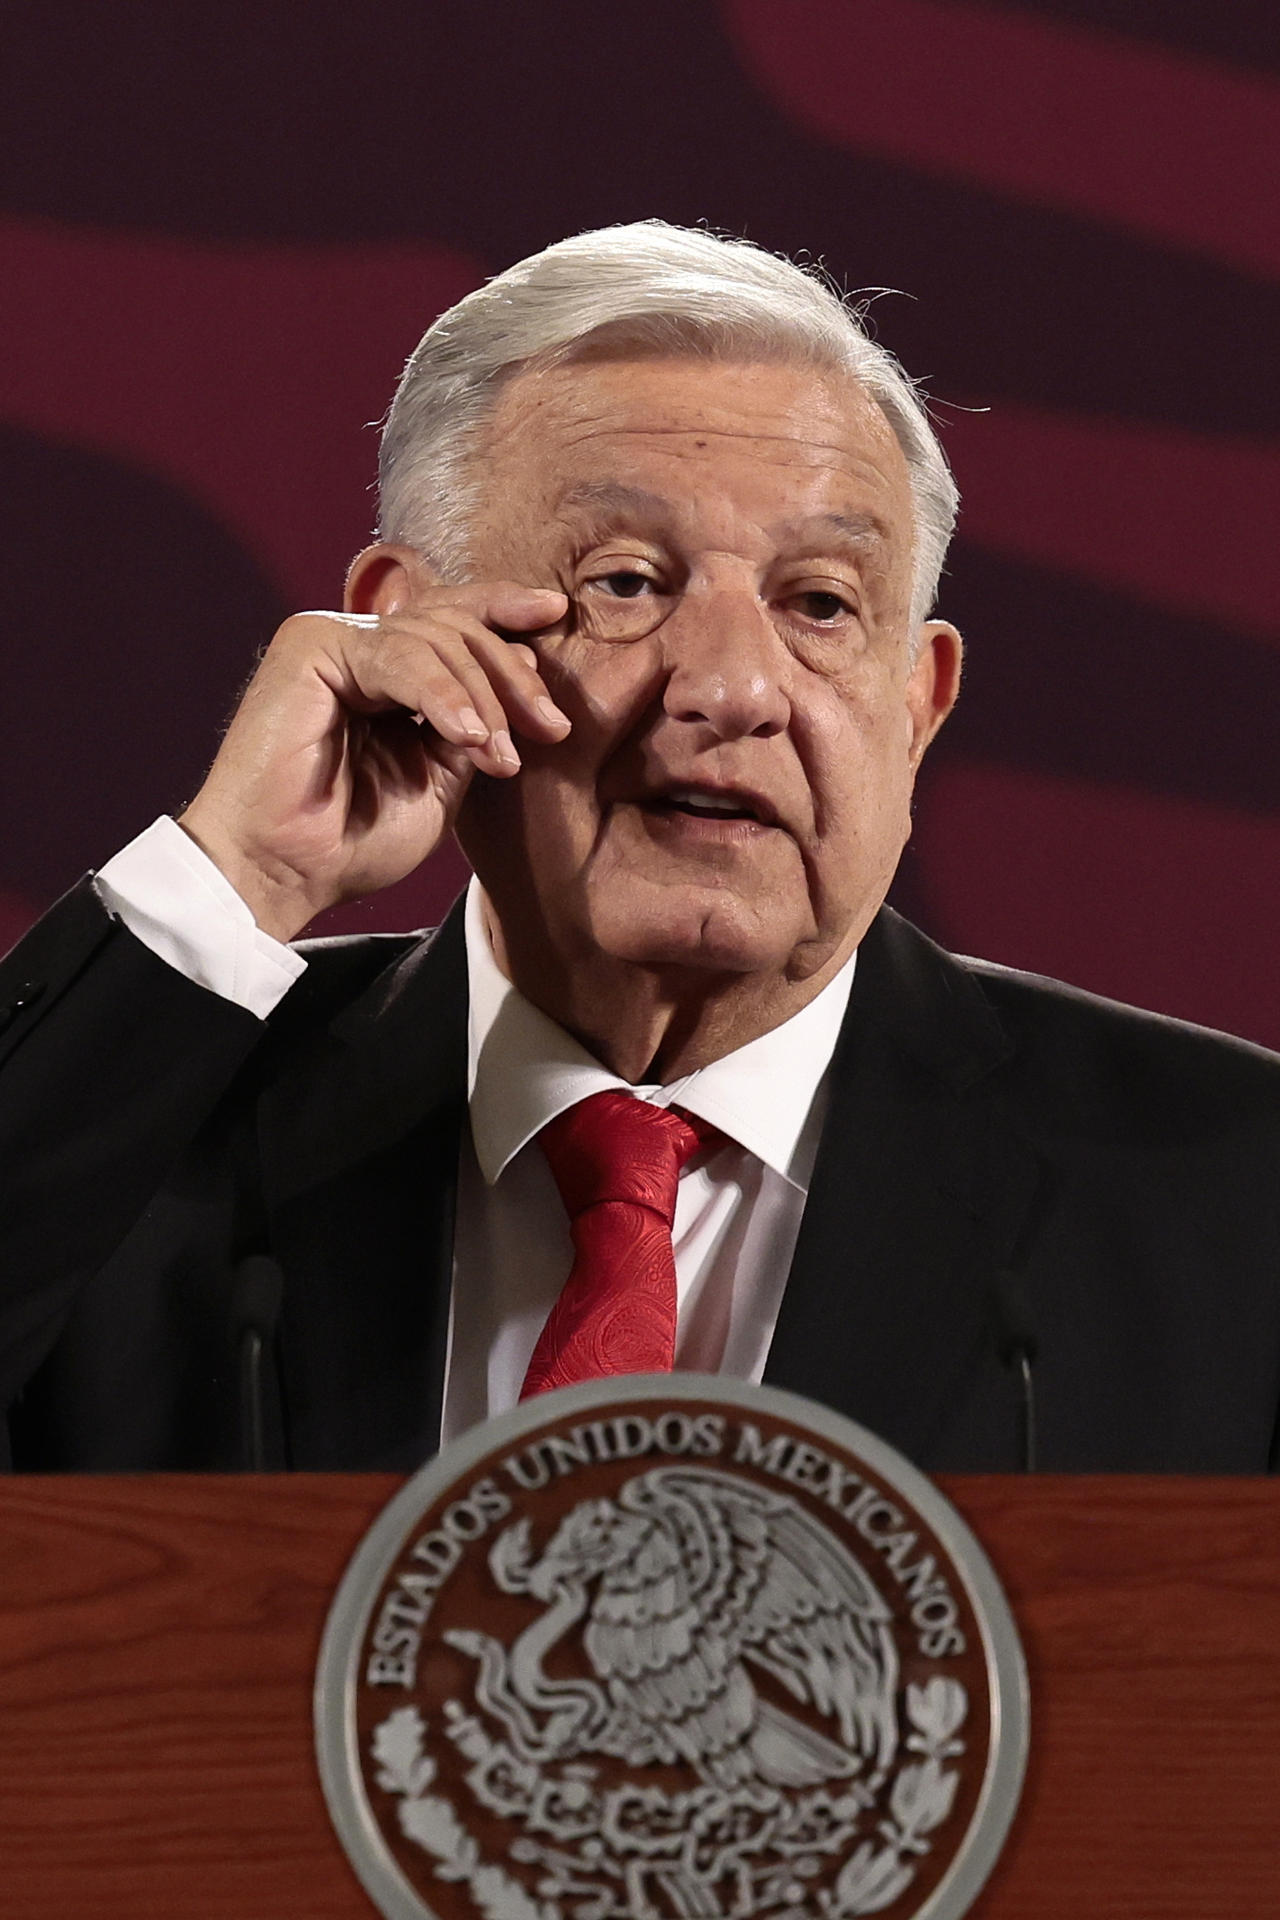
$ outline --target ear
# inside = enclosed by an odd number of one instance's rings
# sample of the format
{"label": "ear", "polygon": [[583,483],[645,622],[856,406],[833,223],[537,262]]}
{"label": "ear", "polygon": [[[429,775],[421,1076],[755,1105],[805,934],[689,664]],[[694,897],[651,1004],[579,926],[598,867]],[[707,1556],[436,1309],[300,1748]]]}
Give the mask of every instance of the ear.
{"label": "ear", "polygon": [[927,748],[954,706],[959,691],[964,642],[956,628],[945,621],[928,621],[920,627],[918,637],[918,651],[907,681],[906,700],[911,729],[910,759],[913,772],[919,765]]}
{"label": "ear", "polygon": [[351,563],[347,574],[344,593],[344,610],[349,613],[386,615],[410,606],[418,598],[422,588],[436,583],[436,576],[420,553],[406,545],[378,542],[362,550]]}

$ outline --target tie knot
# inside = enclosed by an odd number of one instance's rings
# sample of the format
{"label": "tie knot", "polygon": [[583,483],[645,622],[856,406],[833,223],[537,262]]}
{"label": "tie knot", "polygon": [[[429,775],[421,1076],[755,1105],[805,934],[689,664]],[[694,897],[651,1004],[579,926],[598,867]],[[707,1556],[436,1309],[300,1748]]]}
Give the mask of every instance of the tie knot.
{"label": "tie knot", "polygon": [[644,1206],[663,1219],[669,1231],[674,1215],[678,1174],[697,1150],[722,1137],[711,1124],[672,1108],[657,1107],[625,1093],[610,1090],[587,1097],[554,1118],[543,1129],[539,1138],[570,1219],[603,1202],[618,1201]]}

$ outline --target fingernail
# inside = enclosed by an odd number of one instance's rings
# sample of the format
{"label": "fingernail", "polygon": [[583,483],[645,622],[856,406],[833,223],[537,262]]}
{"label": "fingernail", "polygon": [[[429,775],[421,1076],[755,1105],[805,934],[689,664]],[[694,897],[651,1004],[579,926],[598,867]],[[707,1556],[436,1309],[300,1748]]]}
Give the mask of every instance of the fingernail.
{"label": "fingernail", "polygon": [[520,768],[521,762],[510,735],[506,730],[499,730],[493,734],[491,743],[498,760],[515,768]]}
{"label": "fingernail", "polygon": [[536,709],[543,719],[550,725],[568,728],[571,724],[568,717],[548,697],[539,697],[535,703]]}
{"label": "fingernail", "polygon": [[470,707],[464,707],[457,715],[458,724],[469,735],[475,737],[487,737],[488,731],[477,711]]}

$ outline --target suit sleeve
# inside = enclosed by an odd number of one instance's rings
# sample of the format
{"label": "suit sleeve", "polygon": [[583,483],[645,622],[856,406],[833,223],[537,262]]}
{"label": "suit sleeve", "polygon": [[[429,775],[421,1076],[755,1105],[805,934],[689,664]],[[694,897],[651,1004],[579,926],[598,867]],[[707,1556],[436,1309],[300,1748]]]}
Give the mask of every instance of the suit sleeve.
{"label": "suit sleeve", "polygon": [[54,1344],[84,1281],[111,1257],[266,1031],[256,1016],[190,981],[142,945],[104,906],[89,878],[60,901],[0,965],[0,1365],[0,1405],[7,1407]]}

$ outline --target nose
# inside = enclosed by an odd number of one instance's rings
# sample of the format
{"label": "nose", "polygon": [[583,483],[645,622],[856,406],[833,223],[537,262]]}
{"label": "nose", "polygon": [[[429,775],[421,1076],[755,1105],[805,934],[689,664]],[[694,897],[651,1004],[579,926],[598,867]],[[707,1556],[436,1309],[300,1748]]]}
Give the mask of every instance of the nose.
{"label": "nose", "polygon": [[791,658],[775,630],[768,610],[746,585],[687,591],[676,614],[664,624],[667,678],[663,699],[664,711],[673,719],[705,726],[718,739],[769,738],[786,729],[790,715],[789,685]]}

